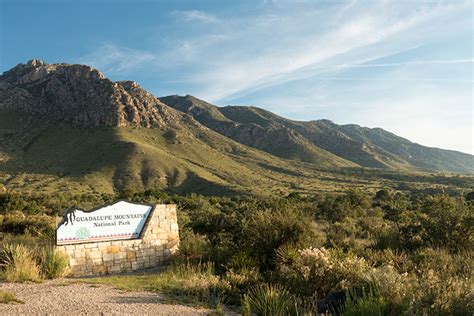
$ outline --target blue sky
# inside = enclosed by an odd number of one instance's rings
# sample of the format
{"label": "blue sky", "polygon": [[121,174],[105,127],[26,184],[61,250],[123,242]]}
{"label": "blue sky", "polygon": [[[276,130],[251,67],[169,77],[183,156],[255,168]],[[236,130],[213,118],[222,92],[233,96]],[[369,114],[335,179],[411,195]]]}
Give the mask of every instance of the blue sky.
{"label": "blue sky", "polygon": [[371,127],[381,127],[423,145],[474,153],[473,144],[473,4],[472,0],[432,1],[401,0],[345,1],[292,0],[270,1],[227,1],[77,0],[47,1],[0,0],[0,71],[4,71],[21,62],[36,58],[50,62],[85,63],[96,67],[113,80],[134,80],[158,96],[173,94],[191,94],[218,105],[255,105],[296,120],[330,119],[339,124],[353,123]]}

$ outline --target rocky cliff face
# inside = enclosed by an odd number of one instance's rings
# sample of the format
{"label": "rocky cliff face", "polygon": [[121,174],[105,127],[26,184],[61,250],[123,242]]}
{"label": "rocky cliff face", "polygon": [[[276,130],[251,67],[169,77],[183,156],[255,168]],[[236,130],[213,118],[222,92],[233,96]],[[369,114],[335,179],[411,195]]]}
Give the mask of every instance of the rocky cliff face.
{"label": "rocky cliff face", "polygon": [[25,64],[20,64],[0,76],[0,109],[10,109],[28,114],[33,114],[51,122],[64,122],[79,127],[96,127],[100,126],[115,127],[131,126],[154,127],[163,127],[171,124],[178,124],[183,118],[183,114],[165,105],[134,82],[128,81],[114,82],[106,78],[102,73],[95,69],[84,65],[48,64],[39,60],[32,60]]}

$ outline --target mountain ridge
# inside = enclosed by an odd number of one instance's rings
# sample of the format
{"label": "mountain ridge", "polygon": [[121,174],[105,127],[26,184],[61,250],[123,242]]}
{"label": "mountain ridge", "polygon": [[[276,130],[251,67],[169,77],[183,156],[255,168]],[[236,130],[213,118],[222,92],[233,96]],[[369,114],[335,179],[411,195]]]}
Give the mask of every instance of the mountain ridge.
{"label": "mountain ridge", "polygon": [[[82,65],[54,64],[50,65],[38,60],[33,60],[25,64],[20,64],[0,76],[0,179],[8,183],[11,188],[36,188],[42,190],[64,186],[61,179],[65,179],[68,188],[78,186],[83,190],[96,192],[137,191],[151,188],[174,190],[178,192],[244,192],[249,188],[261,194],[289,186],[301,175],[305,175],[305,182],[319,183],[315,171],[303,165],[281,159],[258,150],[245,146],[207,128],[192,117],[166,105],[131,81],[113,82],[91,67]],[[329,160],[327,167],[339,165]]]}
{"label": "mountain ridge", "polygon": [[[241,107],[233,107],[223,111],[211,104],[190,96],[191,104],[168,106],[169,100],[156,97],[132,81],[111,81],[96,69],[85,65],[49,64],[39,60],[32,60],[26,64],[20,64],[0,76],[0,180],[7,189],[34,192],[81,192],[95,194],[118,192],[134,192],[152,189],[182,193],[231,194],[281,195],[296,190],[303,192],[341,191],[349,187],[365,186],[369,191],[386,186],[396,187],[401,178],[411,177],[417,181],[432,181],[429,175],[394,174],[365,168],[358,163],[337,155],[313,143],[304,133],[312,132],[306,125],[287,120],[272,113],[258,108],[249,111]],[[343,132],[332,128],[331,133],[344,139],[349,137]],[[435,178],[443,187],[447,180]],[[455,180],[461,183],[468,181],[463,178]]]}
{"label": "mountain ridge", "polygon": [[[217,117],[217,112],[224,117],[227,125],[234,123],[260,127],[264,130],[276,129],[289,131],[297,134],[304,142],[309,143],[318,149],[323,150],[357,165],[365,167],[413,171],[468,173],[474,173],[474,156],[460,152],[423,146],[410,141],[378,127],[370,128],[354,124],[338,125],[326,119],[307,121],[297,121],[284,118],[268,111],[254,106],[228,106],[218,107],[206,102],[206,107],[201,106],[203,101],[189,95],[182,97],[176,95],[159,98],[165,103],[189,114],[205,125],[233,139],[284,158],[289,158],[270,148],[258,146],[258,141],[241,141],[239,136],[227,131],[223,133],[216,122],[209,122],[210,118]],[[277,141],[275,133],[264,135]],[[183,109],[183,99],[188,101],[188,109]],[[209,116],[206,112],[212,111],[213,115]],[[242,130],[242,125],[236,125]],[[305,150],[300,146],[299,150]],[[303,161],[312,162],[308,159]]]}

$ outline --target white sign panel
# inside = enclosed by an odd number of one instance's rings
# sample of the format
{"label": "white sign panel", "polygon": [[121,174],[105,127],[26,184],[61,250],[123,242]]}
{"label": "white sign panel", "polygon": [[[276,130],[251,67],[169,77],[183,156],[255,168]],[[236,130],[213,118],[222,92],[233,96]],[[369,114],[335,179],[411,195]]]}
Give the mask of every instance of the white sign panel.
{"label": "white sign panel", "polygon": [[132,203],[124,201],[120,201],[111,205],[102,207],[90,212],[86,212],[79,209],[74,209],[67,211],[57,229],[56,240],[58,245],[81,243],[114,240],[139,238],[140,234],[149,215],[153,206]]}

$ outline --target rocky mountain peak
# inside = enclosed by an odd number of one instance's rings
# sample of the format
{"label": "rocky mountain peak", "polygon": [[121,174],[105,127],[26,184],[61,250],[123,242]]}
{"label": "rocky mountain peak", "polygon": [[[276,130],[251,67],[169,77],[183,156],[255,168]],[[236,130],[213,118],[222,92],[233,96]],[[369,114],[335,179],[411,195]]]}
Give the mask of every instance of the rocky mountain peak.
{"label": "rocky mountain peak", "polygon": [[76,77],[83,77],[86,79],[105,79],[104,75],[96,69],[86,65],[53,64],[49,64],[39,59],[33,59],[24,64],[20,63],[9,71],[4,72],[0,79],[2,81],[14,85],[24,85],[43,80],[53,73],[65,76],[69,78]]}
{"label": "rocky mountain peak", "polygon": [[155,97],[140,87],[137,82],[129,81],[112,82],[96,69],[86,65],[68,64],[49,64],[34,58],[25,64],[20,64],[0,76],[0,108],[7,108],[21,111],[27,114],[41,117],[47,121],[62,122],[81,127],[94,127],[101,126],[118,127],[127,126],[160,127],[180,121],[183,115],[177,111],[164,105]]}
{"label": "rocky mountain peak", "polygon": [[29,66],[38,67],[45,65],[46,65],[48,64],[43,61],[39,59],[33,59],[27,62],[28,67]]}

